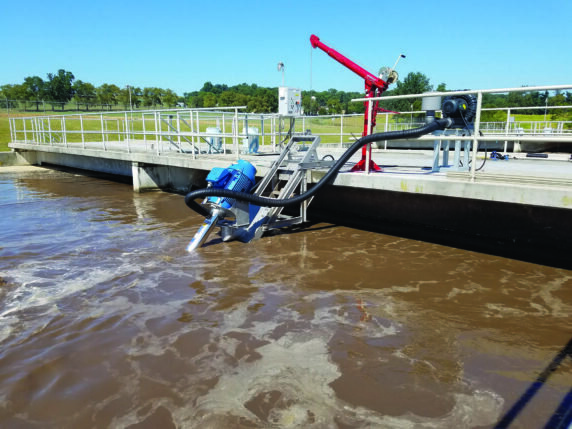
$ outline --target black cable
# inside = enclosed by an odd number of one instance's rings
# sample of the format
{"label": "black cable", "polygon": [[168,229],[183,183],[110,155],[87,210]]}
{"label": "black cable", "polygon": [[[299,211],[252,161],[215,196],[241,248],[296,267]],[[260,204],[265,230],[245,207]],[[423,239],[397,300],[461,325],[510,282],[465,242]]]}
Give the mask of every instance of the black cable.
{"label": "black cable", "polygon": [[213,197],[224,197],[248,202],[259,206],[270,207],[283,207],[301,203],[314,195],[326,184],[334,180],[339,171],[352,156],[356,152],[363,146],[370,143],[383,140],[389,140],[409,138],[415,138],[449,126],[453,123],[450,119],[440,119],[421,127],[413,129],[372,134],[361,138],[352,145],[338,160],[316,185],[304,193],[288,199],[276,199],[258,196],[247,193],[218,188],[207,188],[189,192],[185,197],[185,203],[192,209],[205,216],[209,215],[208,210],[193,201],[198,198]]}
{"label": "black cable", "polygon": [[[462,111],[458,111],[464,123],[469,134],[469,136],[471,135],[471,131],[468,124],[466,119]],[[479,171],[483,168],[486,163],[487,159],[487,147],[486,142],[484,147],[485,151],[485,154],[484,159],[480,167],[475,170],[475,171]],[[479,133],[482,137],[483,134],[480,130]],[[478,147],[479,143],[477,143],[477,153],[478,151]],[[469,159],[469,167],[471,163]],[[462,162],[461,165],[462,167]]]}

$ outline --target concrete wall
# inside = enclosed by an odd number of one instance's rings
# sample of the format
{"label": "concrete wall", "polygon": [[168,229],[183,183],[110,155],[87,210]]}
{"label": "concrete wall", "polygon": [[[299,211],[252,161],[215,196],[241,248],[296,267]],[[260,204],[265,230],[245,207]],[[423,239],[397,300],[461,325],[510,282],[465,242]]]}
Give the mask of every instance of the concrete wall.
{"label": "concrete wall", "polygon": [[24,151],[0,153],[0,166],[39,165],[45,164],[68,167],[83,170],[120,176],[133,177],[133,184],[135,192],[140,192],[160,189],[181,192],[189,192],[191,188],[204,187],[204,180],[209,171],[207,170],[180,167],[168,165],[158,165],[149,163],[135,162],[130,160],[105,158],[56,152]]}
{"label": "concrete wall", "polygon": [[570,220],[570,210],[558,208],[440,196],[353,188],[340,186],[324,186],[309,207],[309,217],[313,220],[324,220],[344,225],[456,247],[571,269],[572,227]]}
{"label": "concrete wall", "polygon": [[14,166],[37,165],[37,152],[0,152],[0,167],[5,166]]}
{"label": "concrete wall", "polygon": [[49,164],[99,172],[117,175],[128,176],[132,176],[131,167],[131,162],[122,160],[99,158],[69,154],[45,152],[37,152],[36,165]]}
{"label": "concrete wall", "polygon": [[200,186],[204,186],[204,180],[208,171],[168,166],[163,166],[133,162],[132,167],[133,185],[136,192],[159,189],[173,190],[180,192],[189,192],[191,188],[195,188]]}

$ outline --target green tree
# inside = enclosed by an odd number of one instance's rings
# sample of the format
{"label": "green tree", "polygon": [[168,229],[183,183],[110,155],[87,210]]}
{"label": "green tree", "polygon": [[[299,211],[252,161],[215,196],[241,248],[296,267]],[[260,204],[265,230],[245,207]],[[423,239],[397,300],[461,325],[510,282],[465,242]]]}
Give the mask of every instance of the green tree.
{"label": "green tree", "polygon": [[73,90],[73,82],[75,78],[73,73],[60,68],[56,74],[48,73],[48,79],[45,86],[46,90],[46,95],[48,100],[63,103],[69,102],[72,98],[74,93]]}
{"label": "green tree", "polygon": [[189,106],[192,108],[199,108],[204,107],[204,93],[200,92],[195,92],[191,93],[185,93],[185,98],[187,106]]}
{"label": "green tree", "polygon": [[141,97],[144,106],[148,107],[152,106],[156,106],[157,104],[162,105],[162,96],[163,94],[161,89],[154,87],[145,87],[142,91]]}
{"label": "green tree", "polygon": [[204,95],[203,101],[204,105],[205,108],[216,107],[217,105],[217,98],[215,94],[209,92]]}
{"label": "green tree", "polygon": [[[429,78],[422,73],[418,72],[410,72],[403,81],[398,81],[395,89],[393,90],[391,95],[421,94],[432,90],[432,86],[430,83]],[[396,100],[392,103],[393,107],[391,110],[405,111],[412,110],[421,110],[421,99],[419,98],[412,99]]]}
{"label": "green tree", "polygon": [[168,90],[160,90],[162,104],[166,104],[169,107],[177,106],[176,105],[178,101],[178,95],[170,89],[166,89]]}
{"label": "green tree", "polygon": [[118,98],[118,102],[123,105],[125,110],[127,110],[137,106],[137,97],[135,93],[141,89],[132,87],[129,85],[119,90]]}
{"label": "green tree", "polygon": [[84,82],[81,80],[76,80],[73,85],[74,96],[73,99],[78,103],[87,104],[94,103],[96,98],[96,91],[95,86],[88,82]]}
{"label": "green tree", "polygon": [[120,90],[118,86],[113,84],[103,84],[96,89],[96,98],[99,103],[103,105],[117,105],[118,101]]}
{"label": "green tree", "polygon": [[335,97],[332,97],[328,99],[327,104],[327,109],[330,114],[338,114],[342,112],[342,106],[339,100]]}
{"label": "green tree", "polygon": [[21,85],[16,84],[14,85],[7,84],[0,87],[0,102],[4,106],[8,108],[14,108],[18,107],[18,103],[16,100],[24,100],[25,88]]}
{"label": "green tree", "polygon": [[43,99],[46,95],[46,84],[40,77],[36,76],[26,77],[23,84],[24,92],[25,93],[24,98],[26,100],[33,100],[38,101]]}

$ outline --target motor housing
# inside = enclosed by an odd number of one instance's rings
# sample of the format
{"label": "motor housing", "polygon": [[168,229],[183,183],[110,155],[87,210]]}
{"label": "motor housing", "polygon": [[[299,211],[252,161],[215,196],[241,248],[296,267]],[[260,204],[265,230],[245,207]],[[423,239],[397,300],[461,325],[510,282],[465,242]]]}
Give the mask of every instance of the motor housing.
{"label": "motor housing", "polygon": [[471,128],[476,115],[477,105],[477,100],[475,96],[471,94],[464,94],[462,95],[456,95],[448,96],[443,99],[442,107],[441,107],[443,118],[448,118],[452,120],[452,125],[448,128]]}
{"label": "motor housing", "polygon": [[[221,189],[226,189],[239,192],[249,192],[255,184],[255,180],[256,168],[249,162],[242,160],[238,160],[237,163],[225,168],[216,167],[211,170],[207,176],[206,181],[208,182],[208,186]],[[222,208],[226,210],[230,209],[235,203],[234,199],[223,197],[208,197],[206,201],[209,205]]]}

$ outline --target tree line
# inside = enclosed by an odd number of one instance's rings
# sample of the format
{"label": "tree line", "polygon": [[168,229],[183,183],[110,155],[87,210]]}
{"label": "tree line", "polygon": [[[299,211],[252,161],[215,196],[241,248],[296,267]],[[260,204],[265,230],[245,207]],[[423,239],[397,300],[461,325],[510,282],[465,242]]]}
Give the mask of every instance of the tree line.
{"label": "tree line", "polygon": [[[97,87],[90,83],[75,78],[72,72],[61,69],[54,73],[48,73],[45,80],[38,76],[26,77],[21,84],[8,84],[0,86],[0,103],[12,108],[20,100],[39,109],[39,103],[46,102],[63,109],[66,103],[75,103],[78,110],[88,110],[92,105],[109,106],[122,106],[126,110],[133,108],[169,108],[178,107],[207,108],[221,106],[246,106],[247,111],[253,113],[273,113],[278,111],[278,87],[261,87],[255,84],[244,83],[232,86],[206,82],[199,91],[186,92],[180,95],[171,90],[155,87],[120,86],[105,83]],[[360,102],[351,102],[352,99],[364,97],[362,92],[349,92],[330,89],[324,91],[302,91],[302,104],[305,114],[310,115],[364,113],[364,104]],[[572,91],[552,93],[531,91],[505,94],[483,94],[483,107],[515,107],[572,105]],[[411,72],[383,94],[388,95],[400,95],[420,93],[431,91],[447,91],[446,84],[442,83],[434,87],[427,76],[420,72]],[[421,110],[421,98],[416,99],[390,100],[381,102],[379,107],[394,111],[414,111]],[[484,111],[482,120],[506,120],[506,112]],[[570,117],[572,112],[554,109],[551,113],[553,119]],[[539,113],[538,110],[531,109],[518,112],[528,114]]]}

